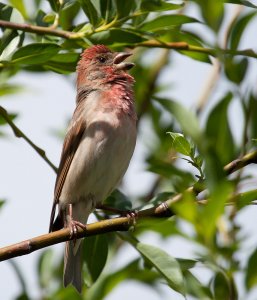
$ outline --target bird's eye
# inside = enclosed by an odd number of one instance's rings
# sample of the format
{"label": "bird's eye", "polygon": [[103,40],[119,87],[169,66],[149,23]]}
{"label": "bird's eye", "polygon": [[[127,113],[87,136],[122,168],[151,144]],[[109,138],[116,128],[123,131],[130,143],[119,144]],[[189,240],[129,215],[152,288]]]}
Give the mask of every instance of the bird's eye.
{"label": "bird's eye", "polygon": [[101,56],[99,58],[98,56],[98,61],[102,63],[106,62],[106,58]]}

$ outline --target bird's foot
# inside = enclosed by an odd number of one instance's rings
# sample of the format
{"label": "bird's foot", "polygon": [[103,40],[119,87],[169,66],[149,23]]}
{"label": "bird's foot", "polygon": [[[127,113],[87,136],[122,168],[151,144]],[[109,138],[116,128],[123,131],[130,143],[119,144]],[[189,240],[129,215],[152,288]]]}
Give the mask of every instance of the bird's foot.
{"label": "bird's foot", "polygon": [[126,216],[128,219],[128,223],[133,226],[136,224],[136,220],[138,216],[138,211],[136,210],[128,210],[123,212],[125,213],[121,215],[124,216]]}
{"label": "bird's foot", "polygon": [[69,224],[70,232],[70,239],[73,239],[74,240],[74,244],[75,244],[78,231],[78,229],[79,227],[83,229],[84,230],[86,229],[86,225],[78,221],[72,220],[71,219]]}

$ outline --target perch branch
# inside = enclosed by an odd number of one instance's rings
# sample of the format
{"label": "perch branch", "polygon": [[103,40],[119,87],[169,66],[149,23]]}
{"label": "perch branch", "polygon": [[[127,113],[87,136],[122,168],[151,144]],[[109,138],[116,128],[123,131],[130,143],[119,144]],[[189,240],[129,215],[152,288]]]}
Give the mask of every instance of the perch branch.
{"label": "perch branch", "polygon": [[[66,241],[71,240],[70,231],[67,227],[58,231],[46,234],[17,243],[0,249],[0,261],[6,260],[15,257],[28,254],[34,251],[59,243]],[[131,225],[131,217],[120,217],[106,220],[86,225],[86,229],[78,228],[77,238],[81,238],[94,235],[117,231],[127,231]],[[160,204],[155,207],[139,211],[138,214],[138,218],[151,217],[166,217],[174,215],[171,209],[173,203],[180,201],[183,197],[182,193],[177,195]],[[252,163],[257,163],[257,150],[253,151],[240,158],[233,161],[224,167],[224,169],[228,175]],[[198,194],[202,189],[193,185],[186,190],[186,192]]]}

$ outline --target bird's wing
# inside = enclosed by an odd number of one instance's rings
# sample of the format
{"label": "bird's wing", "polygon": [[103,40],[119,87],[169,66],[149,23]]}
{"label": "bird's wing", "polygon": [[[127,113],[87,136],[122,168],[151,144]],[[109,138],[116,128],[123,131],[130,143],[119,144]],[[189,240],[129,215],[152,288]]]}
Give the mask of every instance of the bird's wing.
{"label": "bird's wing", "polygon": [[59,201],[59,198],[61,194],[63,186],[71,164],[79,145],[82,137],[86,129],[86,124],[82,117],[83,103],[79,102],[74,112],[69,128],[64,141],[61,157],[60,164],[58,170],[54,194],[54,199],[51,214],[50,221],[49,232],[53,231],[54,220],[56,207]]}

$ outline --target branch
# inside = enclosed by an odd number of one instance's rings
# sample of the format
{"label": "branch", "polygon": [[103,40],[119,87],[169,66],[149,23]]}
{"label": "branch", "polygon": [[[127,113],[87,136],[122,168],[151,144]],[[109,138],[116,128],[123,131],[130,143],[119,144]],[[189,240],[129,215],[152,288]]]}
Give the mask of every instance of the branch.
{"label": "branch", "polygon": [[7,111],[1,106],[0,107],[0,115],[2,116],[12,129],[15,136],[19,138],[22,138],[36,151],[46,162],[55,172],[57,172],[57,168],[48,158],[45,153],[45,151],[33,143],[18,127],[14,124],[9,115]]}
{"label": "branch", "polygon": [[[14,29],[37,34],[42,35],[50,35],[59,37],[67,39],[82,39],[91,36],[93,33],[105,31],[111,28],[114,28],[118,20],[114,20],[111,22],[93,30],[89,30],[88,32],[72,32],[68,31],[60,30],[50,27],[46,27],[27,24],[23,24],[0,20],[0,27]],[[204,53],[215,57],[221,54],[236,55],[242,55],[248,57],[257,58],[257,54],[251,49],[240,50],[224,49],[220,49],[206,48],[198,46],[191,45],[185,42],[162,42],[154,40],[149,40],[144,42],[135,44],[134,45],[128,44],[127,47],[148,47],[152,48],[155,47],[194,52]]]}
{"label": "branch", "polygon": [[229,175],[238,170],[241,169],[246,166],[253,163],[256,164],[257,164],[257,150],[254,151],[249,153],[245,155],[241,158],[239,158],[231,162],[224,167],[224,169],[227,175]]}
{"label": "branch", "polygon": [[[0,262],[11,258],[28,254],[40,249],[63,242],[75,239],[71,236],[69,228],[65,228],[60,230],[46,234],[33,238],[8,246],[0,249]],[[102,234],[110,232],[121,231],[127,231],[131,225],[131,217],[121,217],[117,218],[109,219],[86,225],[86,230],[79,227],[75,238],[81,238],[94,235]],[[148,209],[138,212],[138,218],[149,217],[165,217],[174,215],[166,206],[164,203],[156,207]]]}
{"label": "branch", "polygon": [[191,45],[185,42],[162,42],[154,40],[149,40],[147,41],[135,44],[139,47],[158,48],[164,48],[178,50],[188,51],[193,52],[204,53],[208,55],[210,55],[214,57],[220,56],[220,54],[234,55],[234,56],[238,55],[242,55],[248,57],[257,58],[257,53],[256,53],[251,49],[238,50],[213,48],[206,48],[198,46]]}
{"label": "branch", "polygon": [[0,27],[12,29],[20,30],[24,32],[28,32],[37,34],[42,35],[50,35],[59,37],[67,39],[73,39],[82,38],[84,35],[84,33],[76,33],[68,31],[60,30],[50,27],[36,26],[34,25],[17,23],[1,20],[0,21]]}
{"label": "branch", "polygon": [[[28,254],[37,250],[56,244],[67,241],[72,239],[69,228],[65,228],[58,231],[46,234],[11,245],[0,249],[0,261],[6,260],[15,257]],[[78,238],[111,232],[120,231],[127,231],[131,225],[131,217],[120,217],[106,220],[86,225],[86,229],[78,228],[77,237]],[[173,216],[174,214],[171,209],[173,203],[177,202],[183,199],[183,194],[181,193],[154,207],[137,212],[137,218],[154,217],[166,217]],[[224,167],[224,169],[228,175],[252,163],[257,163],[257,150],[233,161]],[[243,198],[243,196],[254,197],[256,196],[256,190],[233,196],[237,199]],[[196,185],[187,189],[186,192],[197,194],[201,192],[203,188]]]}

